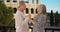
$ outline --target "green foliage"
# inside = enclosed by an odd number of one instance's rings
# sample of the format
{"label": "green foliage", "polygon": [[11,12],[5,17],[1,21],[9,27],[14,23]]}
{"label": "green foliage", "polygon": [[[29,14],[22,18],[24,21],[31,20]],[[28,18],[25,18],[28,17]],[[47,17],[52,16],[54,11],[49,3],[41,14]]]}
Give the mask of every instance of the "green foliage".
{"label": "green foliage", "polygon": [[59,20],[59,16],[58,11],[56,11],[55,16],[55,26],[58,26]]}
{"label": "green foliage", "polygon": [[0,25],[6,25],[6,26],[11,24],[11,23],[13,19],[13,9],[10,7],[5,7],[7,6],[3,3],[5,2],[0,2]]}
{"label": "green foliage", "polygon": [[60,13],[59,15],[57,10],[56,13],[53,13],[53,10],[51,10],[51,13],[49,13],[46,15],[50,17],[50,26],[59,26],[60,22],[59,23],[60,19]]}
{"label": "green foliage", "polygon": [[[3,1],[0,1],[0,26],[14,26],[14,22],[13,15],[13,11],[12,7],[6,7],[6,6]],[[10,30],[11,29],[6,29],[8,28],[4,29],[4,32],[9,32]]]}
{"label": "green foliage", "polygon": [[50,25],[53,26],[54,26],[54,19],[53,10],[51,10],[50,19]]}

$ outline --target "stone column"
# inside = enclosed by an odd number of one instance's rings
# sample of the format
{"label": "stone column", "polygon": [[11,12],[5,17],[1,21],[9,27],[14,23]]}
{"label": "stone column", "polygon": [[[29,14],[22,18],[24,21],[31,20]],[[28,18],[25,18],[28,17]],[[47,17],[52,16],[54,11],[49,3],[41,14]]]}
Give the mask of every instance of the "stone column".
{"label": "stone column", "polygon": [[34,0],[32,0],[33,5],[34,4]]}
{"label": "stone column", "polygon": [[40,0],[36,0],[36,4],[40,4]]}

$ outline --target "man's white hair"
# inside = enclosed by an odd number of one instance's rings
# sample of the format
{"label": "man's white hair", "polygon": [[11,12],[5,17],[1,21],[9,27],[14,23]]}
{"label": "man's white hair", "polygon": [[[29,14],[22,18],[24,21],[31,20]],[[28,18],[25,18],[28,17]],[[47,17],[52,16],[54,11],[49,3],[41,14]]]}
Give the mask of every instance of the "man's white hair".
{"label": "man's white hair", "polygon": [[25,3],[23,0],[21,0],[20,2],[19,0],[18,7],[19,7]]}

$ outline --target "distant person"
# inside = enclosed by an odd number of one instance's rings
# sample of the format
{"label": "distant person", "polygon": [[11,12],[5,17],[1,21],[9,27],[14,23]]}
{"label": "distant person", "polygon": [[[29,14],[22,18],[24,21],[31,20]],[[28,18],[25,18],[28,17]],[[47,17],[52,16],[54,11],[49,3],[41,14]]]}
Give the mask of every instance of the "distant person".
{"label": "distant person", "polygon": [[20,1],[19,4],[18,9],[15,16],[15,24],[16,32],[28,32],[29,28],[28,25],[29,17],[24,15],[24,13],[23,13],[26,7],[26,6],[24,1]]}
{"label": "distant person", "polygon": [[35,24],[33,26],[33,32],[44,32],[44,26],[46,22],[46,6],[42,4],[40,5],[39,5],[37,10],[38,12],[37,16],[34,17]]}

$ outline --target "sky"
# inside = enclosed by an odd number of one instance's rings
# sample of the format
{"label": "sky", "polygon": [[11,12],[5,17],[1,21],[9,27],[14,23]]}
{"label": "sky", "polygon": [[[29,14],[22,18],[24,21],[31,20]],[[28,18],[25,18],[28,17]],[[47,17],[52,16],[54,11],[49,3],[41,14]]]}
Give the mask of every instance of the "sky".
{"label": "sky", "polygon": [[[47,11],[47,12],[51,12],[52,9],[54,13],[57,11],[60,13],[60,0],[40,0],[40,4],[45,4]],[[29,1],[31,2],[32,0]],[[26,0],[26,1],[27,1],[28,0]]]}
{"label": "sky", "polygon": [[51,12],[52,9],[54,13],[57,11],[60,13],[60,0],[40,0],[41,5],[42,4],[45,4],[47,9],[47,12]]}

